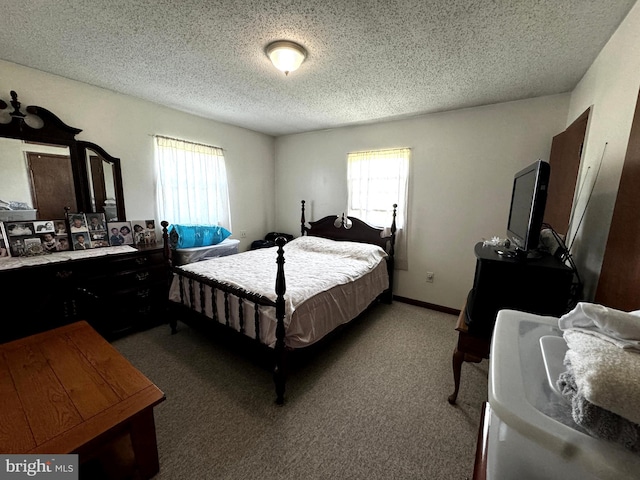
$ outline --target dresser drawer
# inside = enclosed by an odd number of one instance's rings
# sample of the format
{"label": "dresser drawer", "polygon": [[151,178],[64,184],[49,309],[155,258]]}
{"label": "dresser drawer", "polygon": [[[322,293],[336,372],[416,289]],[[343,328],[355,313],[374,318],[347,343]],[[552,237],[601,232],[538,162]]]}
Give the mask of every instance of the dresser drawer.
{"label": "dresser drawer", "polygon": [[129,270],[114,272],[109,278],[109,282],[105,284],[105,288],[112,291],[114,290],[127,289],[137,287],[141,288],[149,284],[163,282],[167,282],[167,275],[166,270],[163,266],[157,265],[155,266],[147,267],[136,270]]}
{"label": "dresser drawer", "polygon": [[109,263],[109,270],[115,272],[131,270],[136,270],[146,268],[153,266],[160,266],[165,264],[164,256],[162,251],[155,251],[153,252],[143,252],[133,256],[129,256],[121,258],[113,258]]}
{"label": "dresser drawer", "polygon": [[99,296],[119,290],[141,287],[151,283],[167,282],[167,268],[162,252],[154,251],[152,252],[144,252],[134,255],[112,258],[101,264],[102,268],[98,268],[86,273],[84,281],[84,288]]}
{"label": "dresser drawer", "polygon": [[119,292],[103,299],[103,303],[110,313],[101,319],[101,324],[106,336],[118,334],[126,329],[136,330],[163,323],[166,304],[166,289],[155,286],[144,288]]}

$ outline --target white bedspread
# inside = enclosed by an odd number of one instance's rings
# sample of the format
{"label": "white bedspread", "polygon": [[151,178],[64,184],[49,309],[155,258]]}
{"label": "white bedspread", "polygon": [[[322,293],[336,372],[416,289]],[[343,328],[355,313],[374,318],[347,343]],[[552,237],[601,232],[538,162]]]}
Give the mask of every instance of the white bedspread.
{"label": "white bedspread", "polygon": [[[388,277],[385,259],[387,255],[380,247],[368,244],[330,240],[316,237],[304,236],[289,242],[284,248],[285,263],[284,267],[287,290],[285,296],[285,324],[287,328],[286,343],[288,347],[296,348],[314,343],[339,325],[348,322],[360,313],[381,293],[388,287]],[[260,249],[186,265],[179,269],[209,277],[275,300],[275,291],[277,247]],[[275,344],[275,313],[273,308],[261,308],[260,329],[261,341],[271,347]],[[246,334],[254,337],[253,309],[246,307],[244,312]],[[170,291],[170,300],[180,302],[180,286],[176,276]],[[205,314],[213,319],[210,289],[206,288]],[[224,321],[223,295],[218,291],[217,309],[219,321]],[[195,294],[193,308],[200,310],[200,295]],[[231,311],[237,318],[237,300],[233,300]],[[238,319],[234,318],[232,324],[238,330]],[[184,295],[184,303],[189,304],[189,295]]]}

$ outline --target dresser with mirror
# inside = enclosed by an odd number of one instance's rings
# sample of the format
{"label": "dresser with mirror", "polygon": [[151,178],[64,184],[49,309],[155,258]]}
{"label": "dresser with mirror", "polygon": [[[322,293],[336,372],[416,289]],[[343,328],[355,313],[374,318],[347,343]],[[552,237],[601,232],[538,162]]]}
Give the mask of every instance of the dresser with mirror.
{"label": "dresser with mirror", "polygon": [[[113,246],[83,252],[79,251],[54,252],[47,255],[0,257],[0,288],[5,320],[0,328],[0,343],[54,328],[78,320],[86,320],[108,339],[163,322],[168,273],[161,243],[138,246],[133,245]],[[7,99],[0,96],[0,213],[0,220],[6,227],[13,222],[28,220],[38,221],[64,219],[69,232],[68,212],[101,214],[108,222],[127,222],[120,159],[112,156],[97,144],[74,138],[83,130],[68,125],[50,111],[40,106],[23,106],[14,90]]]}

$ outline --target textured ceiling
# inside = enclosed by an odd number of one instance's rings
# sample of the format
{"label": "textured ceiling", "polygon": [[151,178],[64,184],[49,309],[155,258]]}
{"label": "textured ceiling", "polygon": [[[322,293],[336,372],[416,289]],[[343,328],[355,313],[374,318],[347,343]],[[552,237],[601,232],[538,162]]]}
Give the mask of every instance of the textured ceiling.
{"label": "textured ceiling", "polygon": [[[231,124],[274,135],[316,130],[572,91],[636,0],[263,0],[0,0],[0,58]],[[304,44],[309,54],[300,69],[286,77],[272,66],[264,51],[265,45],[281,38]]]}

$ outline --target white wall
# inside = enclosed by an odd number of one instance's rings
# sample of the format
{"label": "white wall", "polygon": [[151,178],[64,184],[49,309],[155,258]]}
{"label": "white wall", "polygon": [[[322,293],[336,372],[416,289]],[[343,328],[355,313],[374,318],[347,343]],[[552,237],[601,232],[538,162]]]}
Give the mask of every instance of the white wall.
{"label": "white wall", "polygon": [[[575,203],[575,212],[570,235],[577,234],[572,250],[579,271],[585,283],[585,298],[593,300],[601,267],[632,122],[640,85],[640,1],[632,9],[572,93],[567,121],[567,126],[589,106],[593,106],[590,118],[578,183],[582,192]],[[596,173],[602,159],[602,166],[596,182]],[[584,219],[578,230],[578,224],[584,211]],[[589,194],[593,187],[593,195],[587,205]]]}
{"label": "white wall", "polygon": [[27,163],[22,148],[23,143],[13,139],[0,138],[0,199],[6,202],[13,201],[22,202],[32,207],[33,203],[30,191]]}
{"label": "white wall", "polygon": [[[566,94],[423,116],[405,120],[278,137],[276,143],[276,225],[279,230],[300,235],[299,210],[301,198],[307,201],[307,220],[315,220],[344,211],[347,197],[346,174],[346,157],[348,152],[369,149],[408,147],[412,148],[409,208],[409,271],[397,271],[395,293],[400,296],[457,309],[461,308],[472,284],[475,266],[474,245],[484,238],[506,235],[506,226],[513,176],[518,170],[540,158],[548,160],[552,137],[564,129],[570,95]],[[435,271],[435,281],[431,284],[425,281],[427,271]]]}
{"label": "white wall", "polygon": [[68,125],[84,129],[76,138],[93,142],[101,146],[110,154],[121,159],[127,219],[156,218],[155,185],[152,135],[159,134],[222,147],[225,151],[230,187],[231,212],[234,235],[238,239],[242,230],[247,231],[247,237],[241,240],[240,250],[247,249],[251,240],[263,237],[266,232],[274,229],[274,137],[177,111],[148,102],[0,60],[0,97],[9,103],[9,90],[16,90],[23,106],[38,105],[50,110]]}

